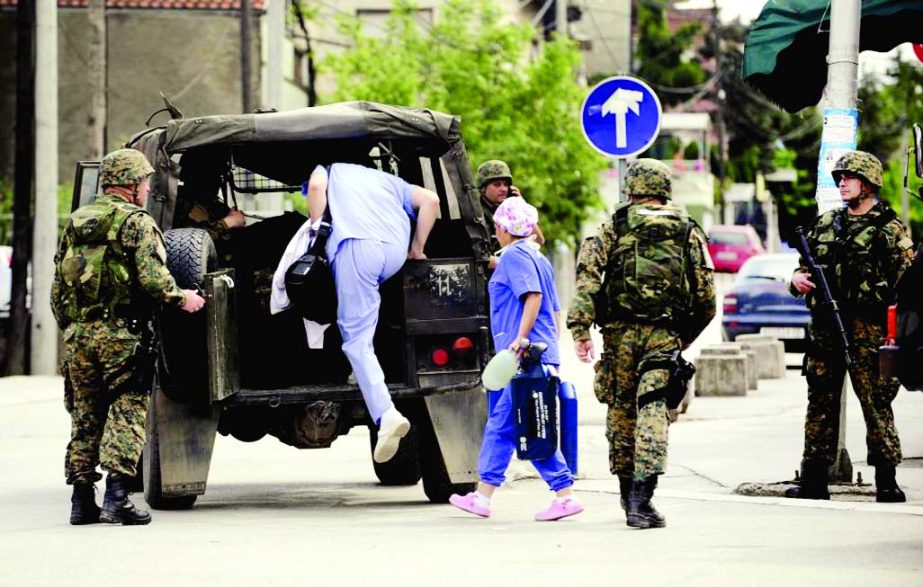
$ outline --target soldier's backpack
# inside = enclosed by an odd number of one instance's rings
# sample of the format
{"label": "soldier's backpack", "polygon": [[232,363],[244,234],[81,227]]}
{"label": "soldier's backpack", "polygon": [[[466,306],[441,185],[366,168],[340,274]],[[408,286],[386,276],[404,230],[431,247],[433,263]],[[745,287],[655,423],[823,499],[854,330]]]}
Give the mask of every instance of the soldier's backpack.
{"label": "soldier's backpack", "polygon": [[124,224],[132,215],[146,213],[129,203],[96,201],[75,211],[65,229],[71,235],[71,246],[65,253],[58,268],[64,283],[63,292],[54,309],[57,316],[65,317],[69,321],[83,322],[117,316],[117,308],[131,304],[135,300],[137,287],[133,282],[132,271],[119,241],[119,234]]}
{"label": "soldier's backpack", "polygon": [[689,239],[695,223],[683,210],[674,206],[648,206],[633,204],[623,204],[616,208],[612,218],[616,236],[615,244],[607,254],[608,258],[604,280],[597,301],[596,321],[600,325],[619,319],[647,322],[672,326],[691,305],[692,298],[690,281]]}

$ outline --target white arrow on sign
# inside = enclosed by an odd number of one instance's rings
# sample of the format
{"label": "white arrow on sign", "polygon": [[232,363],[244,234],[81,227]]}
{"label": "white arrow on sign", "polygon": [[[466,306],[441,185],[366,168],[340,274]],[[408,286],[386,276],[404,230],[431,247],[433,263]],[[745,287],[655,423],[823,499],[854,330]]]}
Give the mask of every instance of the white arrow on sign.
{"label": "white arrow on sign", "polygon": [[640,102],[644,100],[644,95],[641,91],[628,90],[623,88],[619,88],[602,104],[602,115],[614,114],[616,119],[616,148],[625,148],[627,145],[627,138],[626,121],[627,113],[630,109],[635,115],[640,115]]}

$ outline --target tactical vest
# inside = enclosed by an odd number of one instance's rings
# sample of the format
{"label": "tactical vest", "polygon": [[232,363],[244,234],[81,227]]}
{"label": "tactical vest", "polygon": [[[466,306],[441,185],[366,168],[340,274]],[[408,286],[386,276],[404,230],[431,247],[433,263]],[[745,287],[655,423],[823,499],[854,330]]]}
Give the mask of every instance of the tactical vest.
{"label": "tactical vest", "polygon": [[[897,217],[893,210],[888,207],[882,207],[882,212],[867,219],[861,217],[850,221],[845,208],[819,216],[813,231],[815,244],[814,259],[824,270],[834,298],[845,311],[853,313],[875,312],[882,311],[893,301],[893,285],[887,282],[887,270],[890,253],[882,228]],[[808,295],[806,300],[809,308],[813,310],[821,303],[819,296]]]}
{"label": "tactical vest", "polygon": [[128,202],[116,202],[109,200],[98,200],[80,208],[73,213],[65,231],[70,244],[57,269],[63,280],[63,294],[58,313],[74,322],[84,322],[96,320],[112,320],[116,318],[143,317],[147,308],[139,308],[137,304],[144,304],[145,298],[138,282],[134,264],[120,242],[119,233],[125,223],[132,215],[146,213]]}
{"label": "tactical vest", "polygon": [[673,327],[692,304],[688,243],[694,223],[683,210],[673,206],[647,206],[635,204],[621,204],[613,215],[613,224],[616,235],[615,244],[608,253],[608,261],[601,290],[605,295],[605,318],[597,316],[597,323],[604,324],[614,319],[654,323]]}

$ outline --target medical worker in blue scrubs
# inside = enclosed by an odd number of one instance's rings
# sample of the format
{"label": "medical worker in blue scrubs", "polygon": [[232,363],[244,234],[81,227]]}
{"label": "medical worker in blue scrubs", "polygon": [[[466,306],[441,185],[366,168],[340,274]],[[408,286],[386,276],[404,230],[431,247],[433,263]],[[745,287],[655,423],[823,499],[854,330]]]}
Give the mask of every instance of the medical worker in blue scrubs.
{"label": "medical worker in blue scrubs", "polygon": [[[540,342],[548,345],[541,362],[555,367],[559,366],[558,339],[560,320],[560,307],[551,264],[530,238],[538,222],[538,211],[521,197],[505,199],[494,212],[495,233],[502,248],[498,263],[488,286],[490,298],[490,322],[496,350],[507,348],[517,351],[531,342]],[[503,482],[516,445],[516,435],[510,385],[506,385],[488,417],[478,463],[479,481],[476,491],[463,495],[450,496],[450,504],[484,518],[491,516],[490,499],[494,492]],[[574,478],[558,448],[552,457],[530,461],[556,496],[550,506],[535,515],[537,521],[553,521],[583,512],[583,507],[573,492]]]}
{"label": "medical worker in blue scrubs", "polygon": [[[373,343],[381,300],[378,286],[400,270],[407,259],[425,259],[424,247],[439,212],[439,198],[435,192],[408,183],[394,175],[356,164],[334,163],[328,170],[319,165],[311,174],[308,189],[308,204],[311,221],[319,224],[326,206],[330,206],[332,231],[325,250],[335,278],[338,299],[337,320],[343,339],[343,350],[351,365],[372,420],[379,425],[378,439],[373,455],[375,462],[386,462],[396,454],[401,439],[410,430],[410,423],[395,407],[385,382],[384,374],[374,352]],[[416,219],[416,230],[411,241],[411,218]]]}

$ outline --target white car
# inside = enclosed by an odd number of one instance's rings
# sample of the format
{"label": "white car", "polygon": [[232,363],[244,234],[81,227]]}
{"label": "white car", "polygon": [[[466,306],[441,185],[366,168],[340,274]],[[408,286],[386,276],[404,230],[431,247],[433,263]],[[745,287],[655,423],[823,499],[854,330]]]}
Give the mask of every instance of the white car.
{"label": "white car", "polygon": [[0,318],[8,318],[10,314],[11,292],[12,273],[11,266],[13,251],[12,246],[0,246]]}

